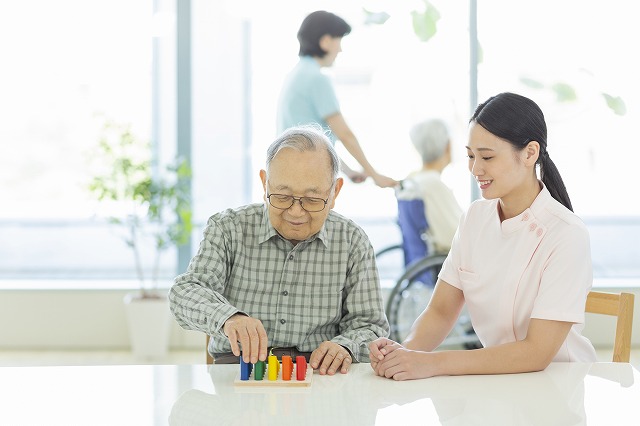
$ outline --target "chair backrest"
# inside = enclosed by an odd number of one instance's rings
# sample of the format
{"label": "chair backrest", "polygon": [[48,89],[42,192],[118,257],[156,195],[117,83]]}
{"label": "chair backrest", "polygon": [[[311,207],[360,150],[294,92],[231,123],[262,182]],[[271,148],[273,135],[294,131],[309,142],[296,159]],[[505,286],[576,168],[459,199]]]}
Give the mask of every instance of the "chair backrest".
{"label": "chair backrest", "polygon": [[424,258],[429,254],[429,248],[425,239],[426,232],[429,227],[425,214],[425,207],[423,199],[397,199],[398,209],[398,223],[400,227],[402,235],[402,243],[404,255],[404,261],[406,266],[417,260]]}
{"label": "chair backrest", "polygon": [[213,364],[214,362],[213,358],[209,352],[208,347],[209,347],[210,337],[207,333],[206,338],[205,352],[206,354],[206,364]]}
{"label": "chair backrest", "polygon": [[634,305],[634,294],[621,292],[622,293],[611,293],[594,291],[590,291],[587,298],[585,312],[608,315],[617,317],[615,338],[613,352],[613,362],[630,362],[631,339]]}

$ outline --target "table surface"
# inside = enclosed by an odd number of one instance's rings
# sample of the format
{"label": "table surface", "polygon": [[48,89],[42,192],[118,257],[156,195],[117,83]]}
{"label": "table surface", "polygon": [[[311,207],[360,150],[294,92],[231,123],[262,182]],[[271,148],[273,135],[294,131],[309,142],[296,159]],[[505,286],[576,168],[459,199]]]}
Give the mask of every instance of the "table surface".
{"label": "table surface", "polygon": [[321,376],[315,373],[310,388],[266,388],[233,386],[239,371],[238,365],[168,365],[29,367],[0,367],[0,425],[279,425],[350,425],[510,425],[640,425],[640,373],[628,363],[553,363],[542,372],[507,375],[455,376],[400,382],[374,376],[369,364],[355,364],[347,375]]}

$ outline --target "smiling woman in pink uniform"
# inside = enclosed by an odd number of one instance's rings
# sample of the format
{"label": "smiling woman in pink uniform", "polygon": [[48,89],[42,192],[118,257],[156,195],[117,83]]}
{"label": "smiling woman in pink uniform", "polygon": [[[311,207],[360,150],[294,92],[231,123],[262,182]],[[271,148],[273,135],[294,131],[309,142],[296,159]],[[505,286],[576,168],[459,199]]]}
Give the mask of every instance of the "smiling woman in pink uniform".
{"label": "smiling woman in pink uniform", "polygon": [[[586,297],[592,285],[592,271],[589,235],[583,222],[574,213],[563,181],[547,150],[547,131],[544,116],[538,105],[528,98],[512,93],[500,93],[479,105],[470,121],[467,151],[470,171],[478,183],[484,199],[475,201],[461,219],[452,247],[441,271],[431,302],[415,322],[409,335],[402,344],[381,337],[370,344],[371,365],[378,375],[399,380],[423,378],[440,375],[519,373],[543,370],[553,361],[592,362],[596,360],[594,347],[582,334]],[[476,332],[484,347],[476,350],[434,351],[449,333],[465,303]]]}

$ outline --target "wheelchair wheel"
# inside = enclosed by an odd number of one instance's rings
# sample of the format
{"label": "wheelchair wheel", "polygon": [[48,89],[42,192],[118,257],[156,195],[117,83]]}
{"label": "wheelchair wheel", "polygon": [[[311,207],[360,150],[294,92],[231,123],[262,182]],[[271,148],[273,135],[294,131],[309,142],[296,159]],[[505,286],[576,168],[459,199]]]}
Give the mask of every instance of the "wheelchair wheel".
{"label": "wheelchair wheel", "polygon": [[[401,343],[407,336],[414,322],[426,307],[431,298],[436,280],[446,256],[442,255],[433,255],[420,260],[409,266],[397,282],[391,293],[387,302],[386,312],[390,325],[390,339]],[[439,347],[461,347],[467,349],[474,349],[482,347],[472,327],[468,316],[462,313],[450,334]]]}
{"label": "wheelchair wheel", "polygon": [[404,255],[402,245],[398,244],[386,247],[375,253],[377,267],[382,288],[392,288],[395,283],[404,270]]}
{"label": "wheelchair wheel", "polygon": [[397,281],[389,296],[386,308],[386,313],[391,327],[390,338],[395,341],[400,342],[406,337],[413,323],[427,305],[431,297],[435,281],[446,256],[437,255],[427,257],[409,266]]}

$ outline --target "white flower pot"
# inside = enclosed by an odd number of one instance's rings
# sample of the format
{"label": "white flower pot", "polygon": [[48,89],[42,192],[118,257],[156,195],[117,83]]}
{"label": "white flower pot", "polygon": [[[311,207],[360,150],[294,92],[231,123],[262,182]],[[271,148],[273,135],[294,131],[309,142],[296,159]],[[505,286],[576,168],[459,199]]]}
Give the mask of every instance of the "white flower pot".
{"label": "white flower pot", "polygon": [[130,339],[132,351],[135,357],[141,359],[152,359],[165,357],[167,355],[169,342],[170,320],[169,303],[166,296],[155,298],[142,298],[137,294],[127,294],[124,299],[125,308],[129,330]]}

